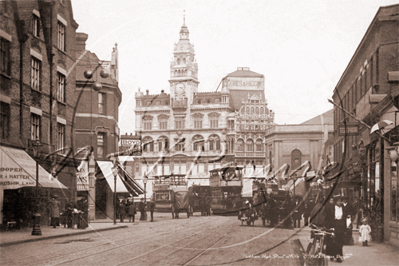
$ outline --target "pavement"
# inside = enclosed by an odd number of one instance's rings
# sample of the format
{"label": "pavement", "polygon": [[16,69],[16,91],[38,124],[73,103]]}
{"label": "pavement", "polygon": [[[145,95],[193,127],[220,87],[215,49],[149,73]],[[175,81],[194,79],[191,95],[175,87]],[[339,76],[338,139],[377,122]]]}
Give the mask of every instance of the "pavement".
{"label": "pavement", "polygon": [[[35,236],[31,235],[32,231],[31,227],[19,229],[10,229],[7,231],[0,231],[0,247],[8,246],[37,241],[58,238],[70,236],[86,234],[117,229],[126,228],[129,226],[137,225],[140,223],[149,223],[149,212],[148,214],[148,221],[143,221],[139,220],[140,216],[139,214],[135,216],[135,223],[129,223],[127,218],[122,224],[118,218],[117,220],[117,224],[113,225],[113,220],[109,219],[103,219],[90,221],[89,226],[85,229],[79,229],[65,228],[61,225],[54,229],[53,227],[44,225],[40,227],[42,234],[41,236]],[[154,220],[159,219],[166,219],[171,218],[171,214],[167,213],[154,213]]]}
{"label": "pavement", "polygon": [[[343,250],[344,260],[341,264],[335,261],[329,261],[329,265],[361,265],[365,266],[384,265],[399,265],[398,247],[396,247],[385,242],[381,243],[371,241],[368,246],[363,246],[361,242],[358,241],[359,236],[357,228],[353,230],[354,245],[344,245]],[[309,227],[305,227],[300,231],[298,233],[298,238],[304,251],[306,248],[311,241],[310,237],[310,233],[311,229]]]}

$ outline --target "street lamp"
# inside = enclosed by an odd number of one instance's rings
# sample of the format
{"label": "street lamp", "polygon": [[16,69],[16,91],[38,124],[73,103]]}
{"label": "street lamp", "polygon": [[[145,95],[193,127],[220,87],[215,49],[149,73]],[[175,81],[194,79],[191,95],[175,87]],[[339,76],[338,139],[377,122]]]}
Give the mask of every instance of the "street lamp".
{"label": "street lamp", "polygon": [[118,171],[118,167],[116,162],[114,162],[114,165],[112,169],[112,172],[114,176],[114,226],[116,223],[116,217],[117,205],[116,190],[116,186]]}
{"label": "street lamp", "polygon": [[[144,201],[145,199],[144,203],[146,207],[146,187],[148,179],[148,177],[146,174],[143,179],[144,187]],[[145,216],[144,214],[144,219],[147,220],[147,212],[144,212]]]}
{"label": "street lamp", "polygon": [[40,141],[36,141],[33,145],[33,154],[36,160],[36,184],[35,209],[35,213],[33,214],[34,218],[34,223],[31,235],[39,236],[43,235],[42,234],[40,226],[40,218],[41,216],[39,212],[39,206],[38,208],[39,203],[38,196],[39,176],[39,166],[38,161],[36,157],[38,156],[38,147],[43,145],[38,142]]}

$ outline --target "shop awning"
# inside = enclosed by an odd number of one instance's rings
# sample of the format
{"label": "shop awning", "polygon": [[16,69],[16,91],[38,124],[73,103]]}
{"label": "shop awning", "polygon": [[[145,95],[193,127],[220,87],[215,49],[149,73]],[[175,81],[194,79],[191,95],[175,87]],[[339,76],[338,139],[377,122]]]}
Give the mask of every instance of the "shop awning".
{"label": "shop awning", "polygon": [[134,180],[126,170],[121,168],[124,173],[124,177],[122,177],[122,180],[126,187],[130,192],[133,196],[139,196],[140,194],[144,194],[144,188],[135,180]]}
{"label": "shop awning", "polygon": [[[36,186],[36,161],[31,157],[24,150],[7,147],[0,147],[0,189],[17,189],[23,187],[31,187]],[[67,189],[67,187],[51,176],[44,168],[39,165],[39,186],[47,188],[56,188]]]}
{"label": "shop awning", "polygon": [[[137,196],[144,193],[139,183],[133,180],[133,183],[131,180],[127,181],[118,174],[117,176],[116,183],[116,193],[128,193],[134,195],[132,196]],[[101,170],[104,176],[112,191],[113,192],[115,192],[114,177],[112,170],[113,164],[111,161],[97,161],[97,163]]]}

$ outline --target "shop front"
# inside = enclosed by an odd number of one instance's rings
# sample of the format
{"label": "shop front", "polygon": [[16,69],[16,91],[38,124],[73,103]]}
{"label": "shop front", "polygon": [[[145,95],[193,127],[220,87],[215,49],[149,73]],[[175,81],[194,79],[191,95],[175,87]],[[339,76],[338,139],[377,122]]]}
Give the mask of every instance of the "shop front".
{"label": "shop front", "polygon": [[[32,223],[32,214],[37,211],[41,216],[41,223],[47,225],[49,221],[48,203],[51,197],[56,195],[63,205],[67,198],[67,188],[51,175],[23,150],[15,148],[0,146],[0,206],[1,210],[0,215],[0,220],[2,227],[6,227],[10,225],[14,225],[18,227],[30,226]],[[36,178],[38,178],[38,185],[36,188]]]}

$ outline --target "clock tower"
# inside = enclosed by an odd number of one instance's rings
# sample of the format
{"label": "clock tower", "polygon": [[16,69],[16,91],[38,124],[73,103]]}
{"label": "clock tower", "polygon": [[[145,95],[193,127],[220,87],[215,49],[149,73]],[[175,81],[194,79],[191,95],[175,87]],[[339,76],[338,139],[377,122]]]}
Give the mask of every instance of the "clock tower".
{"label": "clock tower", "polygon": [[189,109],[192,102],[194,93],[198,91],[198,66],[195,59],[194,47],[189,40],[189,31],[184,21],[180,31],[180,37],[178,43],[174,45],[173,59],[170,64],[170,93],[172,108],[175,109]]}

